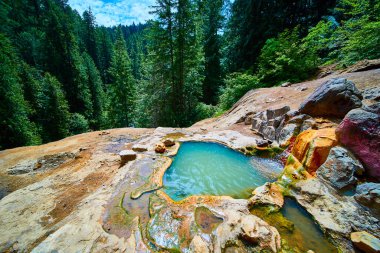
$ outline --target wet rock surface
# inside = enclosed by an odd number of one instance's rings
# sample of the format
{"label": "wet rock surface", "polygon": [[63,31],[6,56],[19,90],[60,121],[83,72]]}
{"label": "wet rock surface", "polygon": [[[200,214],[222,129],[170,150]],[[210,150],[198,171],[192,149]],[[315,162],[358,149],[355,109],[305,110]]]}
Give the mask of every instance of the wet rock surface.
{"label": "wet rock surface", "polygon": [[380,221],[369,213],[366,209],[356,204],[352,198],[343,197],[333,190],[317,179],[310,179],[297,182],[291,189],[290,194],[311,214],[324,231],[326,231],[331,236],[338,247],[345,252],[355,252],[349,238],[351,232],[358,231],[368,231],[376,236],[380,236]]}
{"label": "wet rock surface", "polygon": [[151,219],[148,227],[148,232],[153,241],[156,246],[173,251],[177,250],[185,252],[195,248],[199,250],[203,249],[210,252],[220,252],[227,247],[234,246],[249,252],[257,252],[265,249],[276,253],[280,248],[280,237],[277,230],[259,218],[249,213],[246,200],[235,200],[229,197],[200,197],[196,196],[190,197],[180,202],[173,202],[167,195],[159,191],[151,196],[150,207]]}

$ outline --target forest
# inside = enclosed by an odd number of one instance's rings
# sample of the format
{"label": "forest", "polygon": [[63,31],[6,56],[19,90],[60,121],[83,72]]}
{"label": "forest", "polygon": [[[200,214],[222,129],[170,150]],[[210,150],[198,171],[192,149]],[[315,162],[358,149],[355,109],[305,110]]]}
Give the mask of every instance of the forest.
{"label": "forest", "polygon": [[234,0],[157,0],[151,8],[154,18],[144,24],[120,25],[116,27],[99,26],[91,9],[79,14],[68,5],[67,0],[0,0],[0,149],[51,142],[75,134],[103,129],[127,127],[187,127],[200,120],[222,114],[251,89],[280,85],[284,82],[297,82],[313,78],[320,66],[336,64],[337,68],[343,68],[361,60],[380,58],[380,0]]}

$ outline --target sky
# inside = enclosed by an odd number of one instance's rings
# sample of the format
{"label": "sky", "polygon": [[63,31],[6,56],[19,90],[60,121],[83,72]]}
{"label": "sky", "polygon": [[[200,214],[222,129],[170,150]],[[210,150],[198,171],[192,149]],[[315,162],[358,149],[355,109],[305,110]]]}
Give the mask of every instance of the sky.
{"label": "sky", "polygon": [[97,25],[111,26],[118,25],[118,24],[129,25],[133,23],[143,23],[153,16],[149,14],[150,8],[148,7],[154,5],[155,0],[69,0],[68,2],[70,6],[78,11],[82,15],[84,11],[90,7],[92,11],[96,18]]}

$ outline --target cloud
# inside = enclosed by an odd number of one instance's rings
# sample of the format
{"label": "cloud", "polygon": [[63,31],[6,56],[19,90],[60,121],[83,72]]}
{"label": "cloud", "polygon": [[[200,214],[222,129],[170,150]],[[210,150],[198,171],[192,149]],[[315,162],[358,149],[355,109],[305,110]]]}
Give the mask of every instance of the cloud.
{"label": "cloud", "polygon": [[153,5],[155,1],[153,0],[96,0],[69,0],[68,2],[71,7],[75,9],[81,14],[90,7],[96,19],[97,24],[107,26],[112,26],[120,24],[129,25],[133,23],[143,23],[153,17],[149,13],[150,9],[149,6]]}

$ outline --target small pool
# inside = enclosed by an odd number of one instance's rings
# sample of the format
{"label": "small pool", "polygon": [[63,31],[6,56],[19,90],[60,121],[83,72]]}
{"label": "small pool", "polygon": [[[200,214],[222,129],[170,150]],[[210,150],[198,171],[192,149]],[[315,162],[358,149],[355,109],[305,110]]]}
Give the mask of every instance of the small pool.
{"label": "small pool", "polygon": [[282,239],[285,239],[289,248],[293,249],[297,249],[296,252],[306,252],[309,250],[319,253],[336,253],[338,252],[332,243],[328,241],[319,227],[315,222],[307,211],[294,200],[286,197],[284,207],[278,212],[270,212],[262,207],[251,209],[251,213],[261,218],[273,226],[276,227],[280,234]]}
{"label": "small pool", "polygon": [[[163,180],[164,190],[172,199],[177,201],[185,198],[191,195],[224,195],[231,196],[235,198],[248,198],[254,188],[262,185],[266,182],[271,181],[275,178],[272,173],[266,173],[261,169],[256,168],[255,164],[266,162],[263,160],[255,160],[220,144],[203,142],[184,142],[181,146],[170,167],[165,173]],[[269,168],[273,167],[273,171],[281,172],[281,164],[268,160],[268,166],[262,166]]]}

